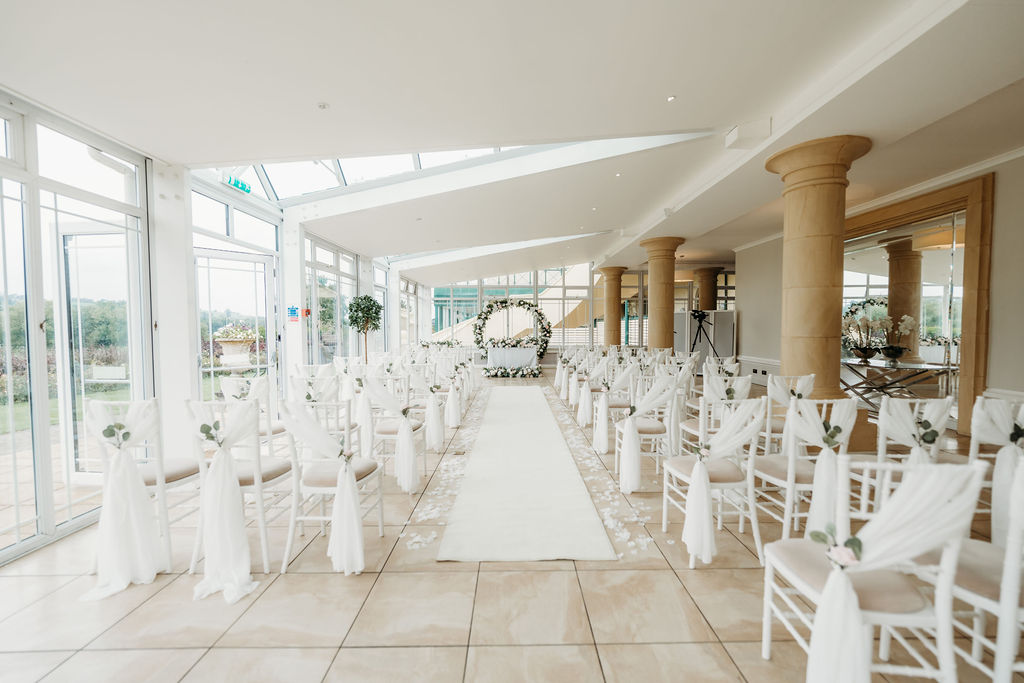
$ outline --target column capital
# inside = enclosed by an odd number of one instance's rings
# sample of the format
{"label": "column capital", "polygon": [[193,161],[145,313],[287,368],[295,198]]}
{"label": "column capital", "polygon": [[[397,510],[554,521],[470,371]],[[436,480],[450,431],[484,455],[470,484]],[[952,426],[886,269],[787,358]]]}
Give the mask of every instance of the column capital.
{"label": "column capital", "polygon": [[621,279],[622,275],[627,269],[626,267],[616,266],[608,266],[604,267],[600,267],[598,270],[603,274],[606,279]]}
{"label": "column capital", "polygon": [[846,175],[853,161],[865,155],[873,147],[870,139],[862,136],[848,135],[841,135],[807,141],[793,146],[772,155],[765,163],[766,170],[780,175],[786,187],[784,193],[801,186],[829,183],[848,185]]}
{"label": "column capital", "polygon": [[881,243],[885,248],[890,259],[897,258],[923,258],[923,254],[919,251],[913,250],[913,238],[911,236],[886,240],[882,240]]}
{"label": "column capital", "polygon": [[711,267],[704,267],[698,268],[693,270],[694,276],[697,277],[704,274],[716,275],[724,269],[720,266],[713,266]]}
{"label": "column capital", "polygon": [[669,236],[645,239],[639,242],[638,245],[646,249],[649,261],[652,258],[670,258],[674,260],[677,248],[685,242],[684,238]]}

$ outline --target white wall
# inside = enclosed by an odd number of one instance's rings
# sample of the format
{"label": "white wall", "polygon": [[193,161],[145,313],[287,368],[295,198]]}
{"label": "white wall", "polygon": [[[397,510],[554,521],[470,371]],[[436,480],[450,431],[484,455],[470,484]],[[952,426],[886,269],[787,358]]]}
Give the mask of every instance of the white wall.
{"label": "white wall", "polygon": [[742,365],[741,371],[745,373],[756,371],[762,377],[761,370],[766,370],[770,374],[779,373],[781,333],[782,237],[736,252],[735,272],[736,276],[737,350]]}
{"label": "white wall", "polygon": [[154,333],[156,394],[160,402],[164,457],[191,456],[192,444],[185,401],[198,395],[196,332],[195,274],[193,257],[189,181],[185,168],[154,162],[153,185],[154,199],[150,207],[152,229],[150,234]]}
{"label": "white wall", "polygon": [[1024,353],[1021,349],[1024,338],[1024,157],[995,167],[994,206],[990,284],[991,290],[990,309],[988,388],[1024,392]]}

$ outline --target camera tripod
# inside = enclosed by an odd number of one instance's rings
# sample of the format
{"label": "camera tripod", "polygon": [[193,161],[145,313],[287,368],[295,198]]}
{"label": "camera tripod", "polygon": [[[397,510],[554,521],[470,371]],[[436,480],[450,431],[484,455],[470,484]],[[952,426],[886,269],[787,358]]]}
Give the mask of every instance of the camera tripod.
{"label": "camera tripod", "polygon": [[717,357],[719,355],[708,332],[705,327],[705,323],[709,326],[713,326],[713,323],[707,322],[707,313],[703,311],[691,311],[691,317],[698,322],[698,327],[691,344],[690,351],[692,353],[701,337],[705,339],[710,347],[712,354]]}

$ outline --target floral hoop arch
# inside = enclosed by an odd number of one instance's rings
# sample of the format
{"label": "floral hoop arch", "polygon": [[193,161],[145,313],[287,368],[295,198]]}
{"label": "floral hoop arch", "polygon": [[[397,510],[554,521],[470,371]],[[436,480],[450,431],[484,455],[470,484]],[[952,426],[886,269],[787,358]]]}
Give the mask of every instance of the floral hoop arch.
{"label": "floral hoop arch", "polygon": [[507,338],[499,340],[491,339],[499,346],[525,346],[536,342],[538,360],[543,359],[549,343],[552,332],[552,326],[549,320],[537,304],[522,299],[514,300],[507,298],[490,300],[483,308],[477,317],[473,330],[475,345],[483,351],[486,347],[484,336],[484,329],[489,318],[495,312],[515,307],[530,311],[533,315],[538,335],[524,338]]}

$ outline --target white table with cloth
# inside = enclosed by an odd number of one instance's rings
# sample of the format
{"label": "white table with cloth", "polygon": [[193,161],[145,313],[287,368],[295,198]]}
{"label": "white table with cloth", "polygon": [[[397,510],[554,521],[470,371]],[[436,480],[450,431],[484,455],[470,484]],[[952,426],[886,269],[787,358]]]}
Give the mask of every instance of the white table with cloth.
{"label": "white table with cloth", "polygon": [[487,367],[493,367],[513,368],[526,367],[536,367],[538,364],[536,346],[507,348],[488,347],[488,352]]}

